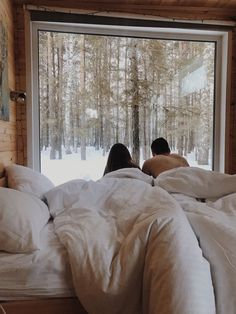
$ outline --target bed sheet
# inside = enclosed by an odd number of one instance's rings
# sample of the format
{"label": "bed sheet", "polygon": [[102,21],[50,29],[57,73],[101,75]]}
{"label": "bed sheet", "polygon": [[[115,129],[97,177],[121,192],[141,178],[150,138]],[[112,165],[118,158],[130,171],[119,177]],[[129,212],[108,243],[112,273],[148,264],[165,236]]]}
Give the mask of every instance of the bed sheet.
{"label": "bed sheet", "polygon": [[43,229],[41,233],[41,249],[28,254],[13,254],[0,252],[0,300],[21,300],[50,297],[70,297],[75,295],[72,280],[71,272],[69,263],[67,253],[64,247],[60,242],[57,236],[54,232],[54,227],[52,222],[49,222]]}

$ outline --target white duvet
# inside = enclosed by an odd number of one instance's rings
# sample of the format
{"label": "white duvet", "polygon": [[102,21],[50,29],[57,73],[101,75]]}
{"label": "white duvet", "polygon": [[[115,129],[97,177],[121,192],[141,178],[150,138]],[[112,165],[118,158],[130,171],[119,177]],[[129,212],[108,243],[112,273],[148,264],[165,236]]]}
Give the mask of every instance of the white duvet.
{"label": "white duvet", "polygon": [[[211,273],[214,289],[217,313],[224,314],[236,314],[236,214],[236,175],[230,175],[214,172],[192,167],[193,168],[178,168],[164,172],[154,180],[154,184],[163,188],[173,195],[179,203],[186,214],[189,221],[197,237],[204,256],[209,261],[211,268]],[[198,198],[205,198],[205,203],[195,201],[196,196]]]}
{"label": "white duvet", "polygon": [[137,169],[132,169],[128,171],[115,173],[106,176],[97,182],[80,180],[73,180],[49,191],[46,196],[54,221],[56,232],[68,251],[76,294],[89,314],[139,314],[143,313],[208,314],[215,313],[215,302],[210,269],[208,261],[203,257],[201,248],[184,212],[176,200],[161,187],[151,185],[152,180]]}

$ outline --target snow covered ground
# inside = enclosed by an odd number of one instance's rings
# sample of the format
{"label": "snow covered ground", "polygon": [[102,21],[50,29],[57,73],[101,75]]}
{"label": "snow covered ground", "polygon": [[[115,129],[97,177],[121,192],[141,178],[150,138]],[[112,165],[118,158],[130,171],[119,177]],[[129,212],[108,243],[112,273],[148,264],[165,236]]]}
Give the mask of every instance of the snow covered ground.
{"label": "snow covered ground", "polygon": [[[66,182],[73,179],[96,180],[100,179],[102,177],[105,167],[107,161],[108,153],[104,156],[102,154],[102,150],[96,151],[94,147],[87,147],[87,160],[80,160],[80,152],[67,155],[63,153],[63,159],[59,160],[50,160],[49,155],[49,150],[45,150],[41,152],[41,172],[44,174],[56,185]],[[191,153],[186,157],[191,167],[192,166],[197,166],[206,169],[211,169],[211,165],[202,166],[198,166],[194,159],[194,153]],[[141,168],[144,161],[145,160],[141,159],[140,164]]]}

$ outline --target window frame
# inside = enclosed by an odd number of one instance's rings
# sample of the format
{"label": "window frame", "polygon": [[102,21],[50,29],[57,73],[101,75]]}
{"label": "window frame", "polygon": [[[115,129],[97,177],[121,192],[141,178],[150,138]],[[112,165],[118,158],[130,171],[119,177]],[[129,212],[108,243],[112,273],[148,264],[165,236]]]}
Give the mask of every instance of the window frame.
{"label": "window frame", "polygon": [[40,143],[39,98],[38,65],[38,30],[61,32],[84,33],[91,34],[121,36],[128,36],[150,38],[180,40],[207,41],[216,42],[215,75],[215,88],[214,93],[215,97],[214,110],[212,169],[216,171],[225,172],[227,168],[228,150],[227,152],[229,130],[226,128],[229,122],[230,84],[230,70],[232,31],[223,28],[222,30],[216,27],[216,29],[205,27],[192,27],[189,22],[189,27],[181,28],[178,22],[172,23],[172,27],[159,27],[129,26],[80,23],[72,23],[40,21],[32,21],[29,17],[26,38],[26,59],[27,71],[26,75],[27,107],[27,165],[33,169],[40,171]]}

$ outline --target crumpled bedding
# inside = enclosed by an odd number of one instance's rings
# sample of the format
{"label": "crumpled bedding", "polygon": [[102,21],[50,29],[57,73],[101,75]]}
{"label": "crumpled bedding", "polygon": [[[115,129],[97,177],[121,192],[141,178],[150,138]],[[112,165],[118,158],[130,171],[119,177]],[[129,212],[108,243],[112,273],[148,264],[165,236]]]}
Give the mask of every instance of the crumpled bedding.
{"label": "crumpled bedding", "polygon": [[45,194],[54,221],[55,231],[66,248],[68,252],[76,294],[89,314],[114,314],[118,313],[127,314],[166,314],[208,314],[215,313],[215,304],[210,265],[203,255],[197,239],[183,209],[176,199],[161,187],[151,185],[152,179],[142,176],[140,170],[132,169],[121,172],[108,175],[97,181],[74,180],[53,189]]}
{"label": "crumpled bedding", "polygon": [[[174,196],[184,211],[191,225],[198,240],[204,256],[210,262],[212,282],[214,289],[217,313],[224,314],[232,314],[236,313],[236,298],[235,294],[236,288],[236,175],[229,175],[191,167],[193,168],[178,168],[164,172],[154,180],[154,184],[163,188]],[[195,198],[205,198],[205,202],[197,202]]]}

